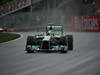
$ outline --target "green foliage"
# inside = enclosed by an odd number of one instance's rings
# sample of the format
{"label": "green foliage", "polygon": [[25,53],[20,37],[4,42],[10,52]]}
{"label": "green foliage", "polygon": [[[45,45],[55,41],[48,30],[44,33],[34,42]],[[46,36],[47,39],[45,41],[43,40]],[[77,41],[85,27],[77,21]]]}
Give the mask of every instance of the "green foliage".
{"label": "green foliage", "polygon": [[94,0],[83,0],[81,1],[85,4],[92,4]]}
{"label": "green foliage", "polygon": [[20,37],[20,35],[18,34],[6,33],[0,33],[0,43],[5,42],[12,40],[13,40]]}
{"label": "green foliage", "polygon": [[10,1],[14,1],[12,0],[0,0],[0,5],[2,5]]}
{"label": "green foliage", "polygon": [[60,8],[73,7],[74,7],[75,1],[73,0],[62,0],[62,1],[59,5],[58,7]]}

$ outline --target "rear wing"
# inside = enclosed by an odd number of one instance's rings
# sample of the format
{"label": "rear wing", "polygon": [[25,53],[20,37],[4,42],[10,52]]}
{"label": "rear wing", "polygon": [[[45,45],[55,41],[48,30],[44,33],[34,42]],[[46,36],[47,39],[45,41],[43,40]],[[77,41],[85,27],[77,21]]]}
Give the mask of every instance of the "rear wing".
{"label": "rear wing", "polygon": [[48,27],[47,25],[47,30],[51,30],[58,31],[62,31],[63,30],[63,26],[59,25],[49,25]]}
{"label": "rear wing", "polygon": [[50,31],[48,30],[57,31],[61,31],[62,36],[63,34],[63,26],[61,25],[48,25],[46,28],[46,32]]}

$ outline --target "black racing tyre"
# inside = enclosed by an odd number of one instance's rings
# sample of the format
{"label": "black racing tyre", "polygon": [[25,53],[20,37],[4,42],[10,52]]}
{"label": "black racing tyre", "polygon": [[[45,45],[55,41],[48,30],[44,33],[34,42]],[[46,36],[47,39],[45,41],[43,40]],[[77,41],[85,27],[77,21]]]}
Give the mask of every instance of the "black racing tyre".
{"label": "black racing tyre", "polygon": [[28,36],[27,39],[26,45],[26,49],[27,53],[31,53],[35,51],[30,50],[32,49],[27,47],[29,44],[30,46],[30,47],[35,44],[36,44],[36,38],[33,36]]}
{"label": "black racing tyre", "polygon": [[59,52],[63,53],[67,53],[68,51],[64,49],[63,49]]}
{"label": "black racing tyre", "polygon": [[60,38],[60,40],[59,44],[62,45],[67,45],[67,40],[66,36],[64,36]]}
{"label": "black racing tyre", "polygon": [[33,53],[35,52],[31,50],[27,50],[27,53]]}
{"label": "black racing tyre", "polygon": [[71,35],[67,35],[67,42],[68,50],[73,50],[73,36]]}
{"label": "black racing tyre", "polygon": [[27,39],[27,45],[31,45],[36,44],[36,40],[35,36],[28,36]]}
{"label": "black racing tyre", "polygon": [[67,53],[67,51],[63,50],[59,51],[62,53]]}

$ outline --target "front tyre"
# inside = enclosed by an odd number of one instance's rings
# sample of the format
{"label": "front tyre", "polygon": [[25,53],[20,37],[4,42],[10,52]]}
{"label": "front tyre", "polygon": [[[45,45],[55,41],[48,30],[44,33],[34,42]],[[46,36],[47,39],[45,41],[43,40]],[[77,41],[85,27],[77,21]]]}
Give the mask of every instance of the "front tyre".
{"label": "front tyre", "polygon": [[34,51],[30,50],[26,50],[28,54],[29,53],[34,53]]}
{"label": "front tyre", "polygon": [[60,50],[61,53],[67,53],[68,51],[63,48],[63,49]]}

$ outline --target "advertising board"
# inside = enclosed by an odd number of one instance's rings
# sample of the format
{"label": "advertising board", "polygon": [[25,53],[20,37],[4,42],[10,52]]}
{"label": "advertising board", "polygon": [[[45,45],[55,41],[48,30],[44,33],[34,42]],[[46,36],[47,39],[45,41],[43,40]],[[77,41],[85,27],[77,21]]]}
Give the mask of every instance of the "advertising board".
{"label": "advertising board", "polygon": [[100,32],[100,15],[96,15],[94,16],[73,16],[71,19],[71,30],[73,31],[77,31],[90,32]]}

